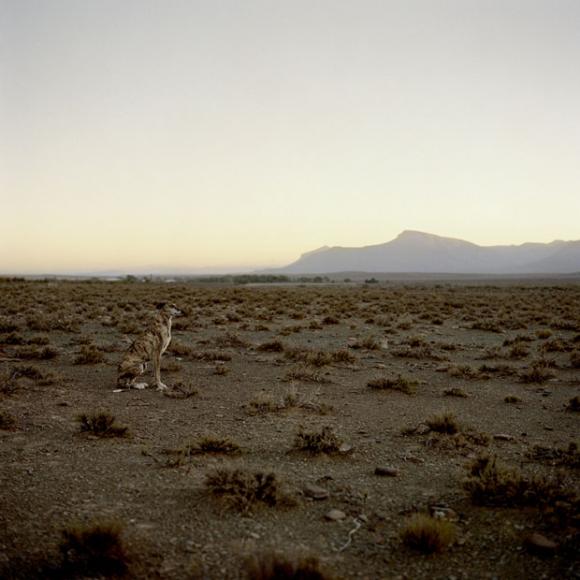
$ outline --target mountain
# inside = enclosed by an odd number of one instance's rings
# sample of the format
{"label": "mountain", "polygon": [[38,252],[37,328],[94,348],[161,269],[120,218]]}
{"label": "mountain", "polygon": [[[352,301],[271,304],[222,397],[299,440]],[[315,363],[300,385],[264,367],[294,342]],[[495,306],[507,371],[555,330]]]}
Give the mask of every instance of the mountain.
{"label": "mountain", "polygon": [[491,246],[481,246],[467,241],[415,231],[405,230],[389,243],[360,247],[323,247],[304,254],[296,261],[285,267],[267,270],[271,273],[288,274],[320,274],[340,272],[364,272],[478,274],[551,274],[580,272],[580,241],[556,241],[549,243],[525,243],[521,245]]}

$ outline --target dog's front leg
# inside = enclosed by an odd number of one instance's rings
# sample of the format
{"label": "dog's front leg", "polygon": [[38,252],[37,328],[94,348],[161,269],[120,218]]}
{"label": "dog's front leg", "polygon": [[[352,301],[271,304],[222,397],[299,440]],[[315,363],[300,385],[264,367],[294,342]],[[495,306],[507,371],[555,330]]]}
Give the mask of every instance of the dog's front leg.
{"label": "dog's front leg", "polygon": [[168,388],[161,380],[161,352],[154,354],[153,360],[155,379],[157,387],[157,390],[162,391]]}

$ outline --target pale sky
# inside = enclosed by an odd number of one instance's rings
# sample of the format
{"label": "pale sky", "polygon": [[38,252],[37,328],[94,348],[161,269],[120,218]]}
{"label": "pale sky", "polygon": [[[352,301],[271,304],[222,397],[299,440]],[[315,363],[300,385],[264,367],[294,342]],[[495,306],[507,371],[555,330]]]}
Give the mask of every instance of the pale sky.
{"label": "pale sky", "polygon": [[571,0],[0,0],[0,272],[14,273],[157,269],[241,268],[284,265],[322,245],[358,246],[387,242],[406,228],[460,238],[484,245],[580,239],[580,1]]}

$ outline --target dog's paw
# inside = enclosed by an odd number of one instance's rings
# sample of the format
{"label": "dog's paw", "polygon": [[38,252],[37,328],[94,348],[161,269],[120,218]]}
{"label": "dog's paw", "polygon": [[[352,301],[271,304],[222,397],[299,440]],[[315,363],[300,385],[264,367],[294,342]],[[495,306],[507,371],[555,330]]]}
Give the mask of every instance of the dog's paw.
{"label": "dog's paw", "polygon": [[168,390],[168,388],[165,384],[161,383],[158,383],[157,387],[157,391],[163,391]]}
{"label": "dog's paw", "polygon": [[135,389],[142,390],[147,388],[148,386],[148,384],[143,382],[144,383],[137,383],[133,385],[134,390]]}

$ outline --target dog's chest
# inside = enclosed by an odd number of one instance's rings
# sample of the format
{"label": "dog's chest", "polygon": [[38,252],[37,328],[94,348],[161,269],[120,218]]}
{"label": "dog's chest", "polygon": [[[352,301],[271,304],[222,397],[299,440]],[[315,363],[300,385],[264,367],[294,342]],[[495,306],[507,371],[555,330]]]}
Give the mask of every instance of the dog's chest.
{"label": "dog's chest", "polygon": [[171,341],[172,336],[171,333],[171,320],[163,330],[162,337],[162,342],[161,351],[162,355],[165,352],[169,345]]}

